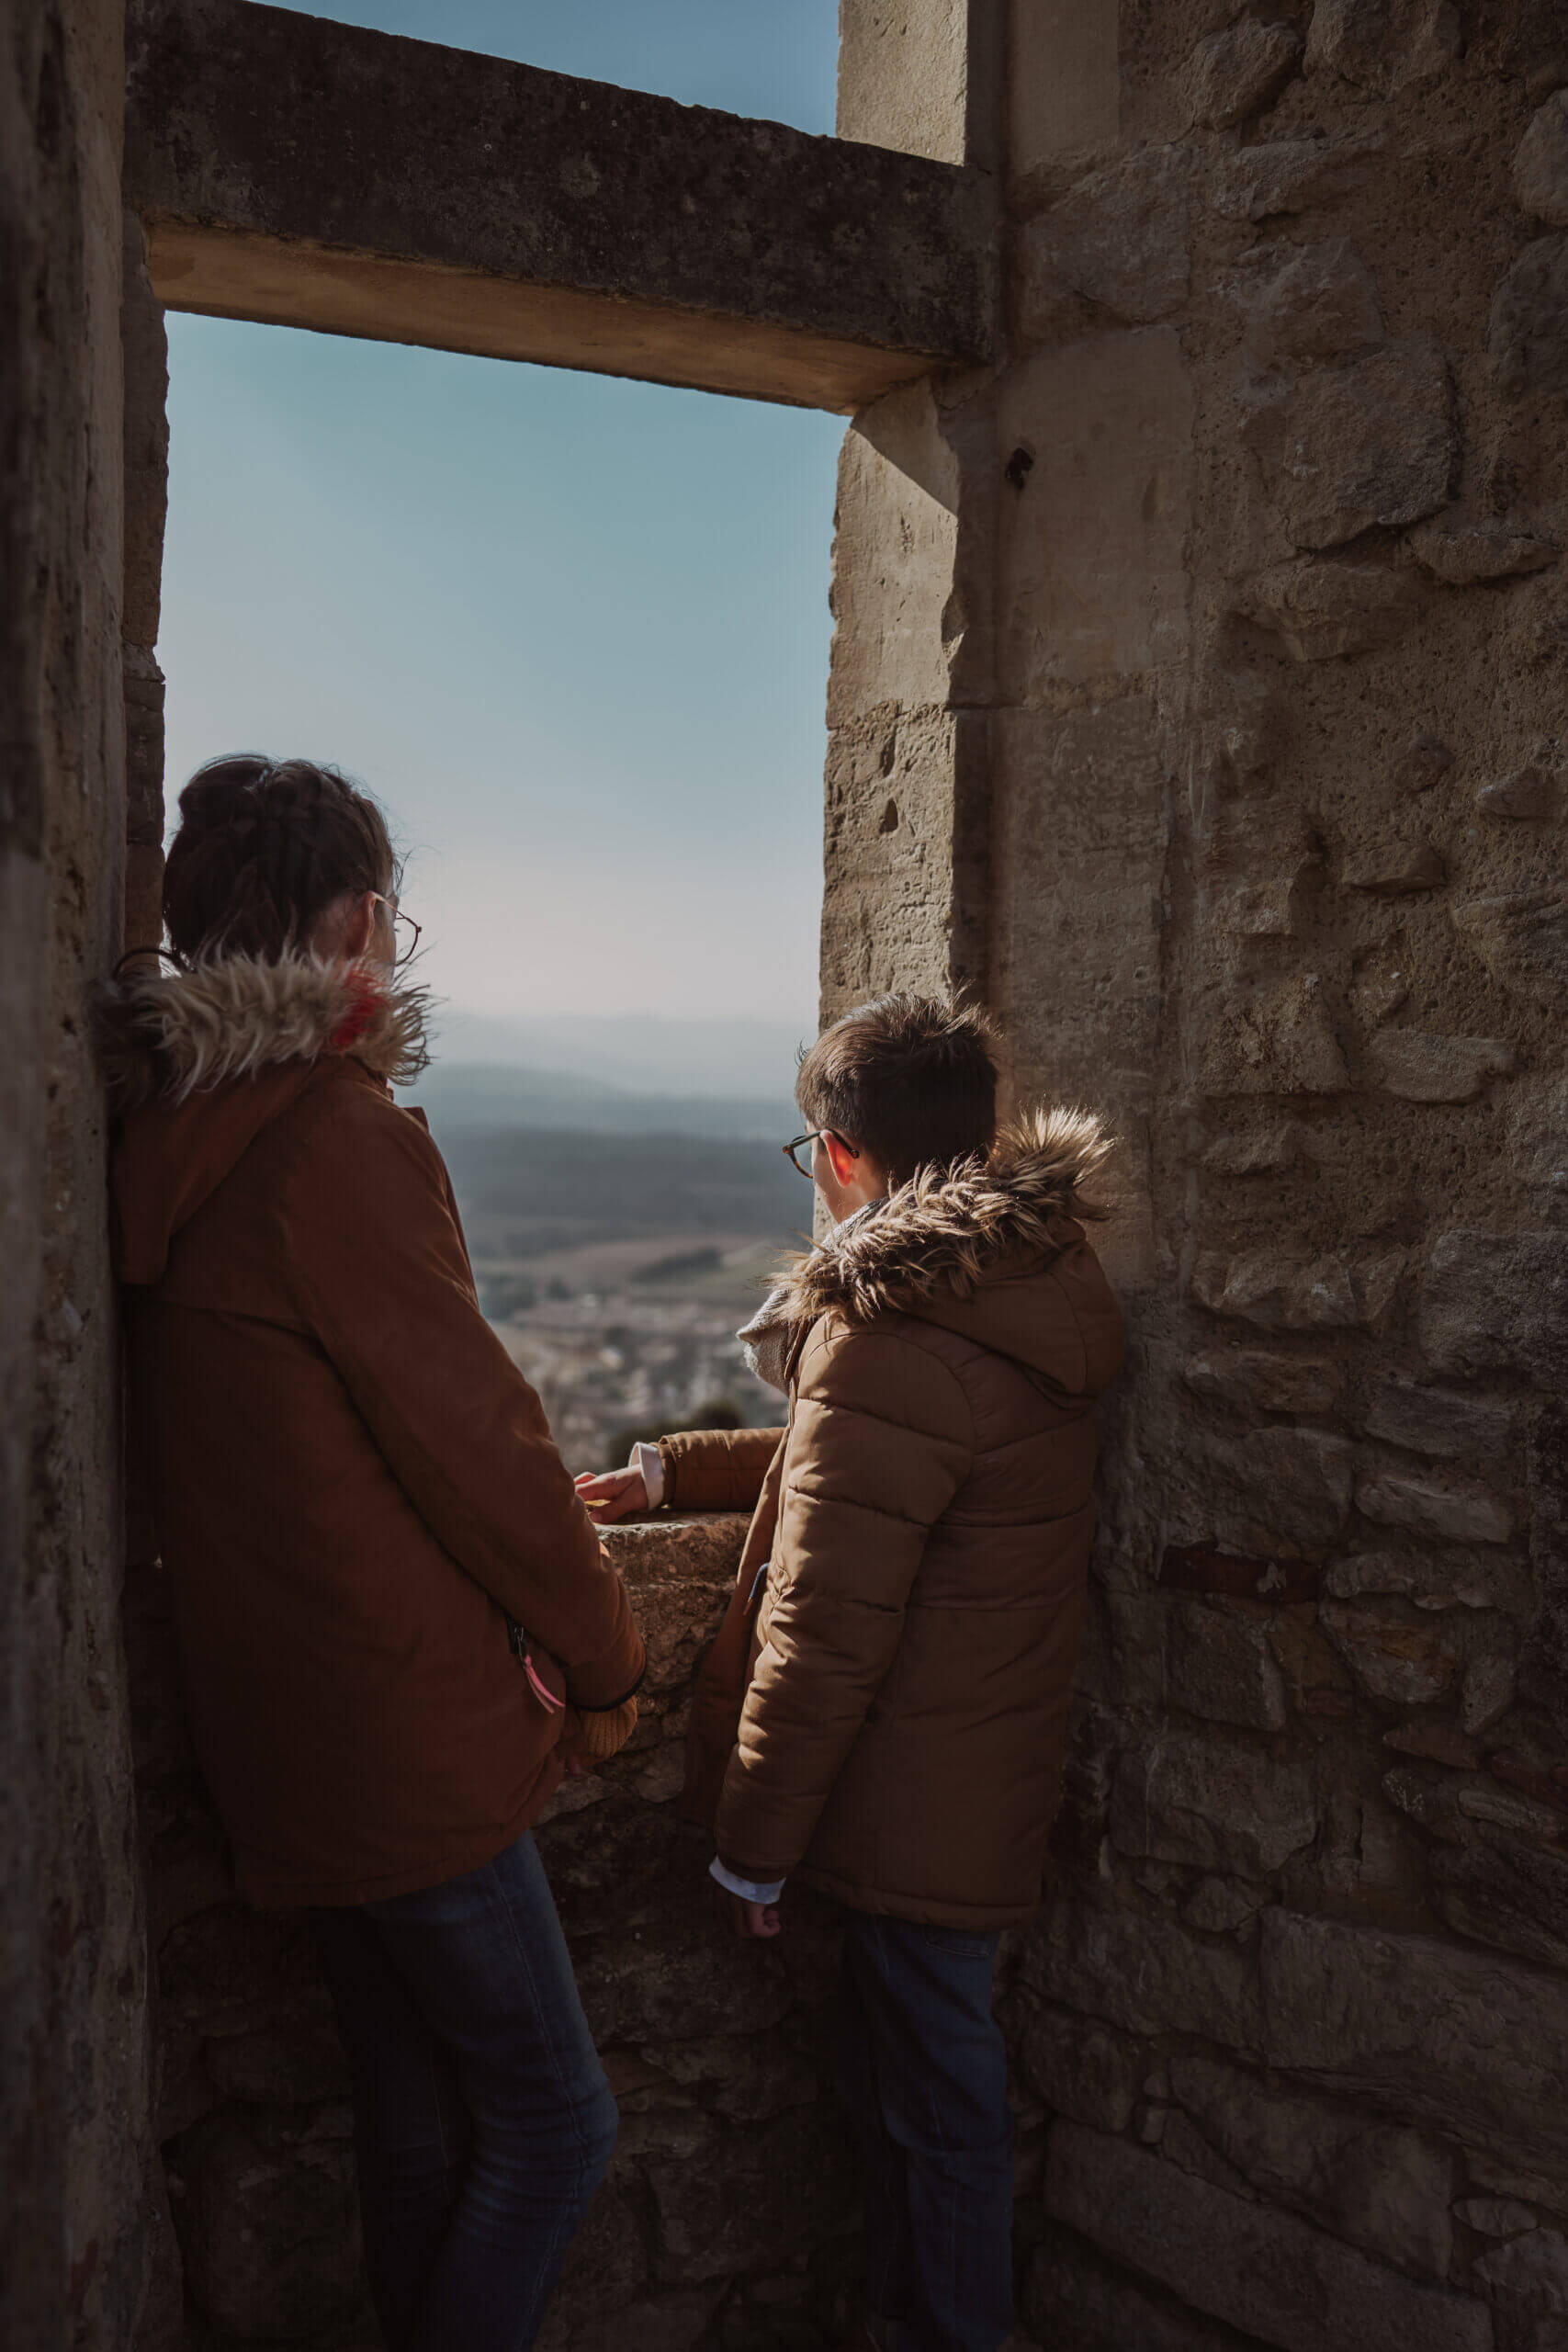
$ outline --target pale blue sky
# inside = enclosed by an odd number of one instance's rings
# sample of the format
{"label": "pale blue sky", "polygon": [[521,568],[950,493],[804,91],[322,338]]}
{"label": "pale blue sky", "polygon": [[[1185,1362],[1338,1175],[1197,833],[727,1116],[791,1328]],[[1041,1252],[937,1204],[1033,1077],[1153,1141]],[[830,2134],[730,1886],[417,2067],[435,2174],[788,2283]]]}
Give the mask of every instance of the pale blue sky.
{"label": "pale blue sky", "polygon": [[[199,759],[241,746],[335,760],[380,795],[411,854],[404,901],[427,927],[426,978],[451,1002],[496,1013],[632,1012],[814,1023],[829,542],[840,418],[596,377],[170,314],[171,497],[160,655],[168,678],[170,797]],[[836,7],[830,0],[388,0],[333,11],[341,17],[826,131],[831,128]]]}

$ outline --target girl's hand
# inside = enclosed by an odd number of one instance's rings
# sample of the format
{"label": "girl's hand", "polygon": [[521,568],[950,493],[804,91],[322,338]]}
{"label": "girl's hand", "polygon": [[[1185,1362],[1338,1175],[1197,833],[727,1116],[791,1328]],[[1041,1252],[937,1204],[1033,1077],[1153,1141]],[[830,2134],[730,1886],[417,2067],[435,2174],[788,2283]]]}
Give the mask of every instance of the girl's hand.
{"label": "girl's hand", "polygon": [[575,1480],[576,1492],[597,1524],[607,1524],[649,1510],[645,1480],[639,1468],[632,1466],[601,1474],[581,1474]]}

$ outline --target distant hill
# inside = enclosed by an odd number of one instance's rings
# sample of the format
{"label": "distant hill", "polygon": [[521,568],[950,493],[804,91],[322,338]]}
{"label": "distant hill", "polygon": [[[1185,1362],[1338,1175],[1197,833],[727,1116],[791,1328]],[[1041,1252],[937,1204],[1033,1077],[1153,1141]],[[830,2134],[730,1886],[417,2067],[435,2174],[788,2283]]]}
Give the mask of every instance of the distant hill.
{"label": "distant hill", "polygon": [[661,1135],[750,1140],[779,1146],[799,1131],[800,1117],[785,1093],[775,1098],[638,1091],[594,1078],[535,1066],[437,1061],[401,1098],[424,1110],[439,1140],[462,1133],[541,1131],[604,1136]]}
{"label": "distant hill", "polygon": [[681,1020],[650,1015],[522,1017],[484,1014],[444,1003],[435,1006],[433,1018],[438,1064],[451,1068],[496,1065],[575,1078],[635,1092],[685,1098],[717,1096],[767,1101],[791,1098],[799,1048],[816,1035],[816,1023],[719,1019]]}
{"label": "distant hill", "polygon": [[681,1132],[573,1131],[520,1125],[486,1129],[435,1123],[475,1256],[504,1261],[638,1236],[749,1236],[794,1247],[811,1226],[812,1194],[773,1143]]}

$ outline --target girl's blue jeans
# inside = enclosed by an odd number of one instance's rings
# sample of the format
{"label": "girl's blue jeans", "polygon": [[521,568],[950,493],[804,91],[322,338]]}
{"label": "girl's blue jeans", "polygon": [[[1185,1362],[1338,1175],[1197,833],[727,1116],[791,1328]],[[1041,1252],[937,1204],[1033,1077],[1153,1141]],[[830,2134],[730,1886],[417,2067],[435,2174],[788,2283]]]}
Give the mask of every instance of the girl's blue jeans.
{"label": "girl's blue jeans", "polygon": [[533,2344],[568,2248],[615,2147],[617,2112],[581,2008],[552,1897],[531,1836],[527,1834],[485,1866],[423,1891],[313,1915],[322,1965],[351,2067],[366,2258],[373,2299],[389,2352],[523,2352]]}

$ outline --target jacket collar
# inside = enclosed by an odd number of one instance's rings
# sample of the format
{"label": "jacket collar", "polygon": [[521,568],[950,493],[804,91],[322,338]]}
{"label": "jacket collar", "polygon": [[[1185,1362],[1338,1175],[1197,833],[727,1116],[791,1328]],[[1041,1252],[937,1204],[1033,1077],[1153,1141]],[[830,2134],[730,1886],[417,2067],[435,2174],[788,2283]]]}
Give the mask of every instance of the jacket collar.
{"label": "jacket collar", "polygon": [[272,962],[240,956],[209,959],[183,973],[139,975],[104,989],[96,1011],[99,1052],[112,1106],[122,1112],[158,1098],[182,1101],[196,1091],[291,1063],[309,1063],[329,1053],[347,1054],[389,1083],[408,1084],[428,1065],[426,991],[395,984],[386,968],[365,964],[345,966],[296,954]]}
{"label": "jacket collar", "polygon": [[1059,1251],[1066,1239],[1061,1221],[1102,1214],[1082,1193],[1112,1148],[1098,1120],[1081,1109],[1040,1107],[1002,1131],[988,1156],[967,1160],[948,1170],[927,1169],[868,1211],[849,1218],[788,1271],[776,1295],[779,1315],[797,1332],[834,1307],[861,1324],[884,1312],[915,1312],[940,1294],[966,1299],[991,1276]]}

